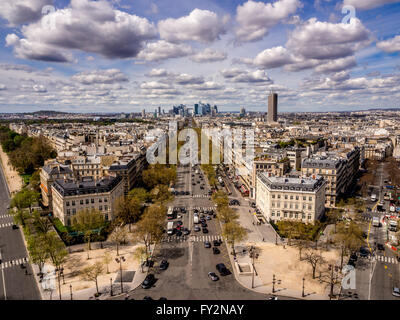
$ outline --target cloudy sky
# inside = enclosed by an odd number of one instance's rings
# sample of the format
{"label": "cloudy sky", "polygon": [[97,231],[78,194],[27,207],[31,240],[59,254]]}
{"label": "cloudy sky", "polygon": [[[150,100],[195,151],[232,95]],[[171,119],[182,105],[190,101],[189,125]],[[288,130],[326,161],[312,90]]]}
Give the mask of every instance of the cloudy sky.
{"label": "cloudy sky", "polygon": [[279,111],[328,111],[353,110],[377,107],[399,107],[400,89],[400,0],[275,0],[269,1],[203,0],[0,0],[0,112],[19,112],[43,110],[55,110],[77,112],[137,112],[143,109],[151,111],[160,106],[166,110],[179,103],[190,106],[199,101],[217,104],[220,110],[239,110],[242,105],[250,111],[266,110],[268,92],[272,89],[279,94]]}

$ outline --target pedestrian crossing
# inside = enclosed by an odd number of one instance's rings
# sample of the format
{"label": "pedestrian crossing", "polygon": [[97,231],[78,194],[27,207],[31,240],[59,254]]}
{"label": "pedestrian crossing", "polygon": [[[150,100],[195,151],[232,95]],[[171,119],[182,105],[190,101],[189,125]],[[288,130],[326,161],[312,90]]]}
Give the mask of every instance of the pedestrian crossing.
{"label": "pedestrian crossing", "polygon": [[206,198],[211,197],[207,194],[195,194],[197,195],[192,195],[192,198]]}
{"label": "pedestrian crossing", "polygon": [[9,222],[11,223],[4,223],[0,224],[0,228],[9,227],[13,225],[13,223]]}
{"label": "pedestrian crossing", "polygon": [[219,240],[219,241],[223,242],[223,237],[218,235],[202,235],[196,236],[198,235],[194,235],[190,236],[179,236],[181,237],[175,236],[167,236],[162,239],[162,242],[185,242],[189,240],[195,242],[202,242],[207,241],[211,242],[215,240]]}
{"label": "pedestrian crossing", "polygon": [[382,256],[377,255],[375,258],[375,260],[386,263],[397,264],[399,263],[397,259],[392,257]]}
{"label": "pedestrian crossing", "polygon": [[192,207],[188,208],[191,210],[195,210],[194,209],[207,211],[208,210],[216,210],[216,207],[214,206],[212,207]]}
{"label": "pedestrian crossing", "polygon": [[20,265],[28,262],[28,259],[26,258],[19,258],[21,259],[16,259],[8,261],[3,261],[0,265],[1,269],[4,269],[17,266],[20,267]]}
{"label": "pedestrian crossing", "polygon": [[8,214],[3,214],[5,215],[0,215],[0,218],[12,218],[12,216]]}

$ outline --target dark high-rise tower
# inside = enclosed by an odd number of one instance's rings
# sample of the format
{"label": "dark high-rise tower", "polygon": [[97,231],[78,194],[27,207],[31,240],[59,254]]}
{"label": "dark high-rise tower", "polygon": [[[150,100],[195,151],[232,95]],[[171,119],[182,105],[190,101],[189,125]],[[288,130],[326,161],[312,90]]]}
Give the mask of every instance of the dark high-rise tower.
{"label": "dark high-rise tower", "polygon": [[271,92],[268,97],[268,107],[267,122],[269,123],[276,122],[277,120],[277,112],[278,98],[278,94],[271,91]]}

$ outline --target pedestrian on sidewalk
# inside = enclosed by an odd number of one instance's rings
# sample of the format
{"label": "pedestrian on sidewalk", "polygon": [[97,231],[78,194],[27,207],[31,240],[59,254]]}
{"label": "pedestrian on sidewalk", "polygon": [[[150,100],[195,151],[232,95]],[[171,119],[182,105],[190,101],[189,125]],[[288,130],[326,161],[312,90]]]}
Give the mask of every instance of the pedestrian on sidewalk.
{"label": "pedestrian on sidewalk", "polygon": [[262,242],[264,242],[264,236],[262,239]]}

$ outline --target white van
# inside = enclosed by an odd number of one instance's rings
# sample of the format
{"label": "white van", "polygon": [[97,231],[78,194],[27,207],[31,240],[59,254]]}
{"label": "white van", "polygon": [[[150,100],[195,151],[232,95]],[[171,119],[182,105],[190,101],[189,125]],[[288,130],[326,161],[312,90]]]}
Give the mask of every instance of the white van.
{"label": "white van", "polygon": [[379,217],[373,217],[373,221],[372,223],[374,227],[379,227],[380,225],[380,221]]}
{"label": "white van", "polygon": [[199,217],[200,216],[196,215],[194,217],[194,224],[198,224],[199,222]]}
{"label": "white van", "polygon": [[172,235],[174,232],[174,223],[173,221],[169,221],[167,224],[167,233],[168,235]]}

